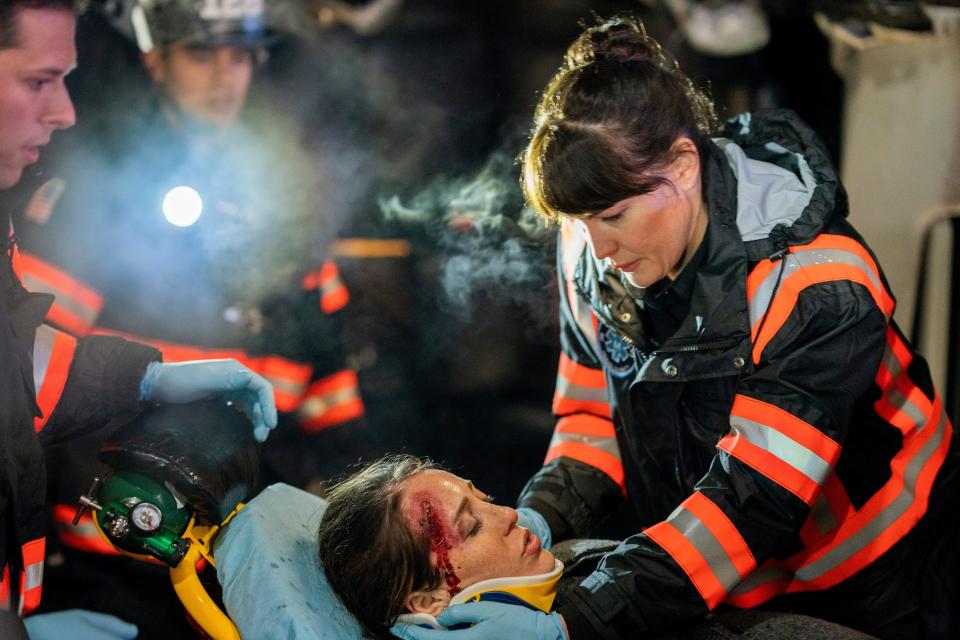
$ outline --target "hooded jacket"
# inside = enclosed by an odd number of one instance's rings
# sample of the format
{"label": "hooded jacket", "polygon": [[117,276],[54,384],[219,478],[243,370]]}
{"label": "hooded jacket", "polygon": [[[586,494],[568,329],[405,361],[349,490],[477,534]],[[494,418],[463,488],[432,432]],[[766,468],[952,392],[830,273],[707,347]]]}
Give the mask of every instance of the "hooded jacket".
{"label": "hooded jacket", "polygon": [[951,429],[922,358],[912,350],[892,319],[894,300],[872,253],[847,220],[847,197],[816,136],[790,112],[773,111],[734,118],[701,158],[709,220],[700,263],[692,279],[688,311],[673,334],[658,342],[644,331],[643,314],[652,312],[626,289],[608,260],[596,260],[579,225],[565,222],[558,251],[562,350],[553,409],[559,420],[543,468],[528,483],[519,502],[544,514],[556,539],[595,535],[599,523],[625,498],[630,501],[640,533],[625,539],[561,605],[572,638],[636,638],[704,615],[723,603],[752,608],[783,594],[829,590],[870,567],[913,530],[929,510],[944,510],[938,487],[954,477],[958,456]]}

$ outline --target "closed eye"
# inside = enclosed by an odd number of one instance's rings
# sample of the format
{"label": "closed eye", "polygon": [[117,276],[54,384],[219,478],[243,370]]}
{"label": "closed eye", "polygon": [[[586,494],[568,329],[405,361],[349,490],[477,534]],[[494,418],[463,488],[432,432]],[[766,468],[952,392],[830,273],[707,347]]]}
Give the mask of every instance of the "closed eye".
{"label": "closed eye", "polygon": [[611,215],[599,219],[607,223],[613,223],[621,219],[623,214],[622,213],[618,213]]}

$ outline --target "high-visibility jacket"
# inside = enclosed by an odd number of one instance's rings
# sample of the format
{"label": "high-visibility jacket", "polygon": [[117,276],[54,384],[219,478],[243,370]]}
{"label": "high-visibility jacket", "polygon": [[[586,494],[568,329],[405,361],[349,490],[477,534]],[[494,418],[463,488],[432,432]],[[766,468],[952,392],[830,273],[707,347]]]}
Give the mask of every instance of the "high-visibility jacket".
{"label": "high-visibility jacket", "polygon": [[[734,119],[701,161],[709,220],[702,262],[696,272],[687,314],[674,334],[657,344],[644,331],[643,314],[651,311],[623,283],[609,262],[594,259],[581,223],[564,223],[558,252],[562,350],[553,409],[559,418],[543,469],[530,480],[519,502],[544,514],[556,539],[594,535],[602,519],[627,497],[634,511],[637,534],[625,539],[561,606],[573,639],[646,637],[724,605],[753,608],[779,597],[848,588],[836,609],[806,611],[867,629],[881,629],[888,620],[914,607],[908,579],[889,569],[922,546],[921,529],[937,537],[937,525],[954,507],[950,486],[957,484],[958,446],[923,359],[910,346],[893,321],[894,300],[874,256],[846,219],[846,196],[815,136],[790,113],[777,111]],[[844,620],[840,609],[871,610],[874,619]]]}
{"label": "high-visibility jacket", "polygon": [[111,418],[138,410],[139,385],[148,363],[160,358],[157,350],[113,337],[76,338],[41,323],[52,302],[51,295],[26,292],[18,276],[21,265],[12,225],[0,261],[0,451],[0,609],[17,609],[22,616],[37,608],[41,597],[45,554],[44,513],[46,477],[42,445],[82,435],[102,427]]}
{"label": "high-visibility jacket", "polygon": [[[285,445],[299,428],[301,441],[333,427],[356,424],[364,412],[355,371],[348,367],[342,341],[341,312],[350,299],[334,262],[324,259],[323,196],[312,183],[297,184],[295,178],[314,169],[305,165],[292,172],[283,154],[293,154],[243,130],[212,150],[193,152],[182,135],[159,118],[138,119],[139,127],[116,126],[128,133],[82,144],[84,155],[61,158],[54,175],[22,206],[17,230],[29,250],[22,257],[25,286],[30,290],[55,294],[56,299],[46,321],[74,335],[111,334],[155,346],[168,362],[208,358],[234,358],[272,382],[285,438],[271,438],[267,450]],[[72,504],[96,471],[95,449],[79,445],[66,452],[55,497],[64,504]],[[168,222],[161,211],[164,197],[174,186],[193,186],[203,199],[203,213],[195,225],[183,229]],[[56,522],[61,540],[73,547],[106,551],[86,521],[77,526],[58,518]],[[291,445],[289,468],[297,468],[296,457],[310,455],[310,442]],[[300,484],[318,463],[281,478]],[[70,511],[63,508],[54,511],[55,518]]]}

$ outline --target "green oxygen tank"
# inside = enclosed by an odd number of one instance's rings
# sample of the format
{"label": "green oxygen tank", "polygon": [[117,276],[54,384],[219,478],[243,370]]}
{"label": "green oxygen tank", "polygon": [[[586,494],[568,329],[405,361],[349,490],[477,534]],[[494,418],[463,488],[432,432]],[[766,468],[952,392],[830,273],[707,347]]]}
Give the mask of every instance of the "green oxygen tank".
{"label": "green oxygen tank", "polygon": [[169,482],[161,482],[145,474],[128,470],[108,472],[103,479],[98,478],[85,498],[96,511],[94,515],[100,528],[115,546],[126,552],[139,555],[148,555],[159,559],[174,568],[185,555],[190,545],[189,540],[182,538],[190,522],[193,512]]}

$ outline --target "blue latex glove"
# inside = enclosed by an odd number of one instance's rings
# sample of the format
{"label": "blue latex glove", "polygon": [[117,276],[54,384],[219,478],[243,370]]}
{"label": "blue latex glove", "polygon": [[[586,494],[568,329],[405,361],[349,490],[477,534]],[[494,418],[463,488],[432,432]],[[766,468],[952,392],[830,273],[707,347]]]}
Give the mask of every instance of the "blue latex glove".
{"label": "blue latex glove", "polygon": [[72,640],[134,640],[138,634],[138,628],[134,625],[107,614],[77,609],[30,616],[23,620],[30,640],[62,640],[68,638]]}
{"label": "blue latex glove", "polygon": [[518,525],[528,529],[540,539],[541,547],[548,550],[552,547],[552,533],[546,519],[538,512],[533,509],[526,507],[517,508],[518,516]]}
{"label": "blue latex glove", "polygon": [[437,621],[447,627],[465,623],[475,625],[465,629],[453,631],[428,629],[410,624],[397,622],[390,630],[393,635],[403,640],[501,640],[505,638],[531,640],[569,640],[560,614],[555,612],[548,614],[516,605],[491,602],[474,602],[465,604],[450,606],[437,616]]}
{"label": "blue latex glove", "polygon": [[277,413],[272,385],[264,378],[233,359],[203,360],[175,363],[149,363],[140,386],[140,399],[169,403],[184,403],[219,396],[227,400],[236,400],[242,403],[254,426],[254,434],[258,442],[263,442],[277,423]]}

